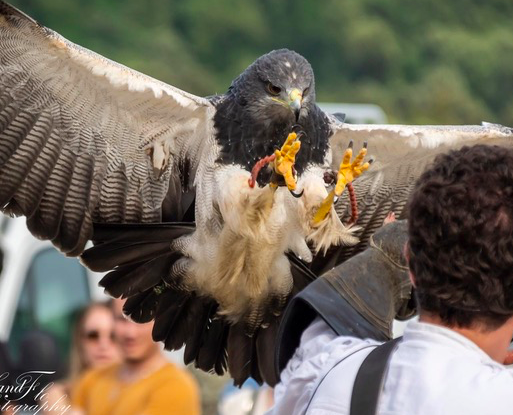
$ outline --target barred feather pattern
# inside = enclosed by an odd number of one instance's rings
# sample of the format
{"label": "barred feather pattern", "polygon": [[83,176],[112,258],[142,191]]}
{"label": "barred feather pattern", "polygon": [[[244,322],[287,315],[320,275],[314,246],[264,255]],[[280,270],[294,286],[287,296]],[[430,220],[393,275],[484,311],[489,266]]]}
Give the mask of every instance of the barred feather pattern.
{"label": "barred feather pattern", "polygon": [[[7,4],[0,2],[0,183],[0,209],[7,214],[26,216],[29,229],[37,237],[50,240],[67,255],[78,255],[92,235],[92,223],[156,222],[161,220],[161,207],[167,191],[173,165],[183,165],[182,159],[187,158],[189,169],[184,173],[193,180],[202,144],[213,106],[206,99],[197,97],[155,80],[73,44]],[[179,192],[187,189],[172,189]]]}
{"label": "barred feather pattern", "polygon": [[[413,126],[391,125],[339,125],[333,128],[336,132],[330,141],[333,153],[333,169],[337,169],[343,152],[352,139],[356,148],[360,148],[364,142],[368,142],[369,154],[375,161],[367,172],[353,182],[358,206],[359,217],[353,234],[360,242],[351,246],[332,247],[326,252],[315,256],[310,268],[317,274],[323,273],[365,249],[368,245],[371,235],[381,226],[388,213],[394,212],[398,219],[406,219],[406,210],[409,197],[418,177],[433,161],[437,155],[466,145],[483,144],[506,146],[513,146],[513,129],[503,126],[484,123],[484,125],[452,126]],[[348,196],[344,193],[335,205],[336,212],[343,223],[348,223],[351,218],[351,204]]]}

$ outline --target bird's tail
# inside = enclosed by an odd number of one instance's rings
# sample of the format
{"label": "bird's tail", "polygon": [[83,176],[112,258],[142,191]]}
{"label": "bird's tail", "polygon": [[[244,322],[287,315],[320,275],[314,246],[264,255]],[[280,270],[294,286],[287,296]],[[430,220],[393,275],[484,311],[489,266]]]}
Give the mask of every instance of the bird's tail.
{"label": "bird's tail", "polygon": [[185,345],[184,359],[186,364],[195,362],[196,367],[208,372],[214,372],[220,375],[225,374],[227,367],[227,357],[226,352],[229,324],[223,319],[219,319],[216,315],[218,304],[212,299],[199,296],[181,284],[186,267],[180,266],[188,259],[171,243],[176,239],[193,233],[195,229],[194,223],[161,223],[157,224],[95,224],[93,240],[94,246],[82,254],[82,262],[91,269],[98,272],[108,272],[100,282],[107,293],[116,298],[127,298],[123,312],[134,321],[140,323],[155,321],[152,334],[155,341],[162,341],[168,350],[177,350]]}
{"label": "bird's tail", "polygon": [[[229,371],[235,385],[242,385],[247,378],[251,377],[259,383],[265,382],[271,386],[275,386],[279,381],[279,374],[275,356],[278,329],[282,318],[282,314],[278,315],[266,316],[267,328],[259,327],[251,337],[247,335],[245,326],[242,322],[231,326],[229,330],[227,347]],[[295,255],[291,254],[289,256],[293,281],[293,289],[286,301],[287,302],[296,294],[317,278]]]}
{"label": "bird's tail", "polygon": [[[249,337],[244,322],[233,325],[222,316],[217,314],[218,304],[214,299],[201,296],[181,285],[181,276],[176,271],[187,258],[174,247],[173,240],[193,233],[196,227],[190,223],[95,225],[93,241],[95,246],[82,253],[82,262],[94,271],[108,272],[99,284],[113,297],[127,298],[124,308],[124,313],[136,322],[145,323],[154,320],[153,340],[164,342],[166,349],[179,349],[185,345],[184,360],[186,364],[193,362],[198,369],[223,375],[228,369],[236,385],[241,385],[250,376],[258,382],[264,381],[272,385],[278,383],[274,354],[275,339],[282,316],[272,315],[267,319],[268,327],[258,329]],[[289,255],[294,283],[292,297],[317,277],[295,256]]]}

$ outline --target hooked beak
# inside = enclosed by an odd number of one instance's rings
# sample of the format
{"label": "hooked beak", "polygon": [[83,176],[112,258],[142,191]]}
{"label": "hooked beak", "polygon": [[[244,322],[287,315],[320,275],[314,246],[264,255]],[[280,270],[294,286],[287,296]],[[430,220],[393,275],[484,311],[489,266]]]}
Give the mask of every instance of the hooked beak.
{"label": "hooked beak", "polygon": [[296,121],[298,120],[303,98],[302,96],[302,92],[295,88],[290,91],[289,96],[289,103],[288,101],[289,106],[293,111],[294,112],[296,117]]}

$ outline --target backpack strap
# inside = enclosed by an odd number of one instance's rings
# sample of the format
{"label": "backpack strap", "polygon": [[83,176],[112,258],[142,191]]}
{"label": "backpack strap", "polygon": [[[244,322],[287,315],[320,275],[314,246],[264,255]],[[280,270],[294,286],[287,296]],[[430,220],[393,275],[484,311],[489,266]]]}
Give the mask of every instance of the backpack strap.
{"label": "backpack strap", "polygon": [[379,400],[383,386],[385,376],[390,358],[398,343],[403,338],[400,337],[382,344],[374,349],[365,359],[359,369],[356,376],[351,397],[350,410],[350,415],[376,415],[378,407]]}

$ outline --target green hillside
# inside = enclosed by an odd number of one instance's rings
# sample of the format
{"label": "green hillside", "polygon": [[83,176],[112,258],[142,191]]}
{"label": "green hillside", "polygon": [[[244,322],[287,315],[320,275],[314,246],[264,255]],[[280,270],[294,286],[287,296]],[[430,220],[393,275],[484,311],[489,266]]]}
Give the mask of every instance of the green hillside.
{"label": "green hillside", "polygon": [[392,122],[413,123],[478,123],[482,120],[513,125],[513,0],[490,0],[483,2],[464,0],[443,1],[381,0],[219,0],[215,1],[199,0],[12,0],[13,4],[73,41],[155,77],[196,94],[203,95],[224,92],[233,78],[258,56],[272,49],[288,47],[304,55],[314,66],[319,101],[378,103],[383,107]]}

